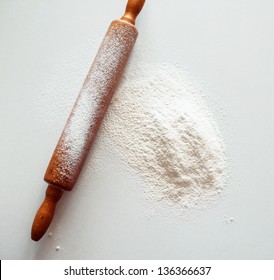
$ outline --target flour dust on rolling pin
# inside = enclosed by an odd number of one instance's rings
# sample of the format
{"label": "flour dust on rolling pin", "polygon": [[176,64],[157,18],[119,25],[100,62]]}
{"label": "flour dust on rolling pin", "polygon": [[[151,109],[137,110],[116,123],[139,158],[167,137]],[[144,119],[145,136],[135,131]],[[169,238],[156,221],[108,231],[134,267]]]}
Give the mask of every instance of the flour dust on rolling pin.
{"label": "flour dust on rolling pin", "polygon": [[85,81],[80,93],[69,118],[58,143],[45,175],[45,180],[49,183],[60,187],[66,190],[71,190],[77,179],[89,149],[93,142],[100,123],[111,99],[119,76],[121,75],[138,34],[137,29],[125,22],[117,21],[112,22],[99,51]]}

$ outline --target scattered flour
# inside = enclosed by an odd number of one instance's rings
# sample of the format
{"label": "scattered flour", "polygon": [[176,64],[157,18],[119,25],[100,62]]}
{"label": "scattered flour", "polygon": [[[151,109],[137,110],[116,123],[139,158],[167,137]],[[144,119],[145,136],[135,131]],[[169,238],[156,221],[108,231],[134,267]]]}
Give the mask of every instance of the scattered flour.
{"label": "scattered flour", "polygon": [[113,99],[103,123],[101,133],[105,135],[104,139],[110,139],[114,147],[118,149],[124,160],[138,172],[146,182],[147,188],[146,193],[148,198],[156,201],[160,200],[174,204],[179,204],[184,207],[194,207],[206,200],[208,204],[214,202],[220,193],[226,180],[225,167],[225,147],[218,128],[206,103],[201,90],[187,75],[182,69],[163,64],[151,66],[142,64],[134,71],[127,74]]}

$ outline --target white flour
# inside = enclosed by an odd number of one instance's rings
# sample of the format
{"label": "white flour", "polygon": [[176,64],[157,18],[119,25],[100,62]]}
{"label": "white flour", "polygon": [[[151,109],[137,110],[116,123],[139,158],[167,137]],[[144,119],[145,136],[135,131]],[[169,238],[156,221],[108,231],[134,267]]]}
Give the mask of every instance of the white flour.
{"label": "white flour", "polygon": [[163,65],[140,65],[139,69],[129,70],[112,101],[102,127],[101,132],[106,139],[110,139],[114,147],[118,149],[124,160],[142,176],[147,185],[146,194],[155,201],[160,200],[186,207],[194,207],[204,201],[211,203],[216,200],[216,196],[220,193],[225,181],[225,148],[217,126],[201,94],[201,89],[191,81],[181,69],[175,67]]}

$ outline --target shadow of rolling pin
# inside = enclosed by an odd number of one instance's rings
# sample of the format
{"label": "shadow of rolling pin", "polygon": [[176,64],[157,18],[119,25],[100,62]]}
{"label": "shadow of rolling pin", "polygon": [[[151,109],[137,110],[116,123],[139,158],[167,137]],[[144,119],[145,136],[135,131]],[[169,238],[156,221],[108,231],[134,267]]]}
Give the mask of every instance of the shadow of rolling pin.
{"label": "shadow of rolling pin", "polygon": [[124,15],[120,20],[116,20],[112,22],[105,36],[80,92],[53,154],[45,174],[44,179],[49,185],[46,191],[45,199],[37,212],[32,225],[31,238],[35,241],[40,240],[47,230],[53,218],[56,205],[62,196],[63,191],[71,191],[77,180],[105,113],[121,76],[138,35],[138,31],[134,25],[136,18],[142,9],[146,0],[129,0]]}

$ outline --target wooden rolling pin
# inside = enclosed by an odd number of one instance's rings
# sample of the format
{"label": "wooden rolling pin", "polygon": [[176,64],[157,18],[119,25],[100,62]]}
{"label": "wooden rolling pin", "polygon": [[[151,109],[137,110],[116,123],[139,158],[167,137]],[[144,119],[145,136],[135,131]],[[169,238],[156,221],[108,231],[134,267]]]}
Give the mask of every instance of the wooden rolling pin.
{"label": "wooden rolling pin", "polygon": [[55,149],[45,174],[44,179],[49,185],[46,191],[45,199],[37,212],[32,225],[31,238],[36,241],[40,240],[47,230],[52,220],[55,210],[56,205],[62,196],[63,191],[71,191],[76,182],[95,137],[101,122],[106,111],[125,66],[138,35],[138,31],[134,25],[136,18],[140,12],[146,0],[128,0],[125,12],[122,18],[112,22],[105,36],[98,52],[88,74],[71,113]]}

